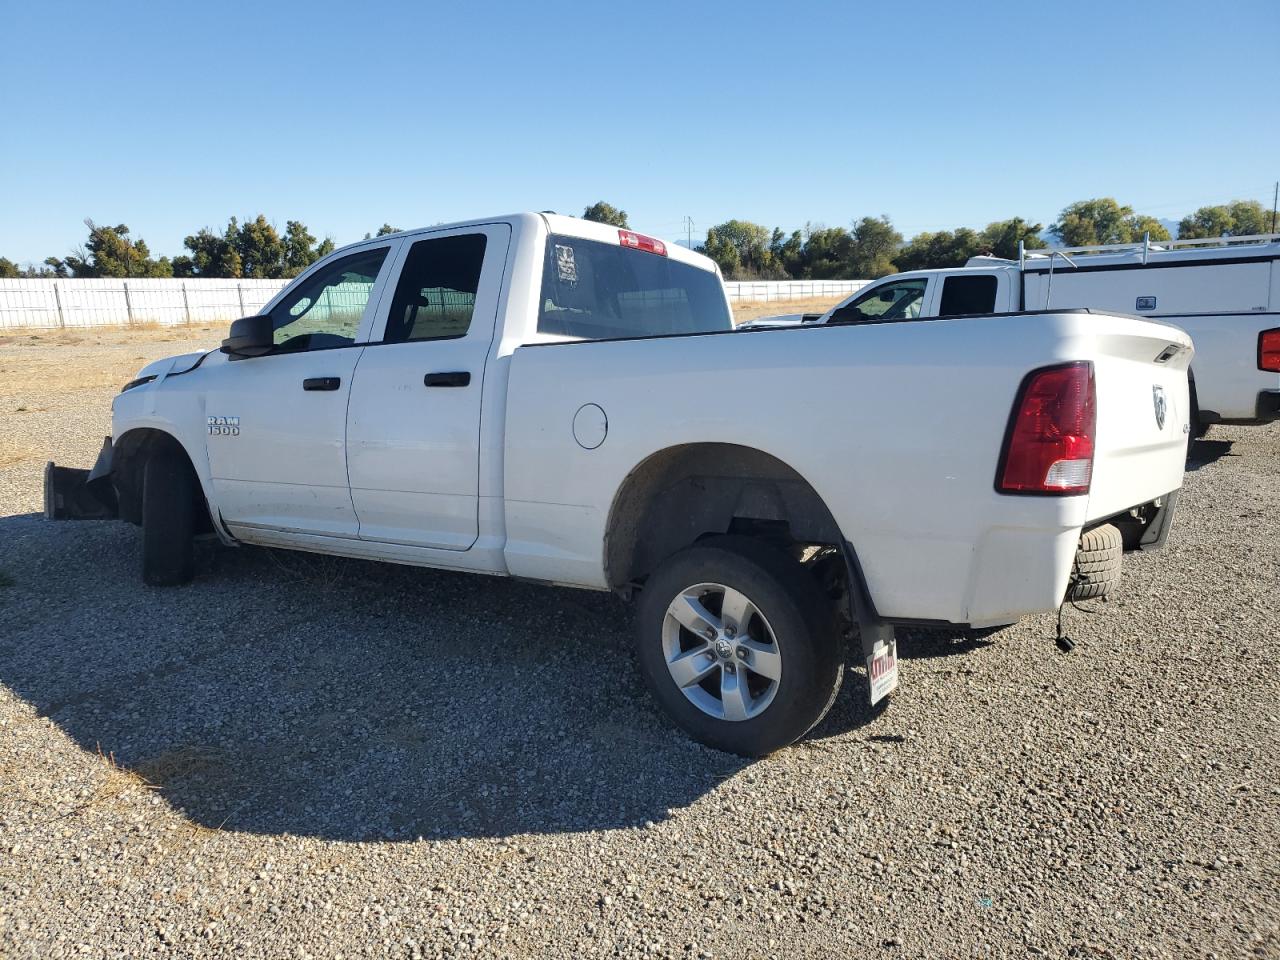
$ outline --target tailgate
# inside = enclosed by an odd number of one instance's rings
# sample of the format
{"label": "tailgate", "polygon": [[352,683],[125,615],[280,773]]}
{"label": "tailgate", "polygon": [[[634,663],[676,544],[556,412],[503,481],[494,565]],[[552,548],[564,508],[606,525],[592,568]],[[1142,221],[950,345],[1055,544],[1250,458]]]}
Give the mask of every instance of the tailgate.
{"label": "tailgate", "polygon": [[1095,454],[1087,517],[1091,521],[1113,516],[1180,488],[1185,467],[1189,430],[1190,408],[1187,372],[1193,353],[1189,336],[1176,327],[1136,318],[1115,317],[1096,333],[1094,358],[1097,398]]}

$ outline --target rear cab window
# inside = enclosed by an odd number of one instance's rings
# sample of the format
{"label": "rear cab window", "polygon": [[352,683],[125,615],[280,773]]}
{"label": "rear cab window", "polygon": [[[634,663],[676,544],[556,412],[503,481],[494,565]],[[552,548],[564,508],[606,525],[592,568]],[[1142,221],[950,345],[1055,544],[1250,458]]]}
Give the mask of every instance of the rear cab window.
{"label": "rear cab window", "polygon": [[938,316],[948,316],[995,313],[998,284],[997,276],[991,274],[961,275],[946,276],[943,281],[938,312]]}
{"label": "rear cab window", "polygon": [[538,333],[598,340],[731,331],[733,323],[718,275],[667,256],[598,241],[553,234],[547,240],[538,323]]}

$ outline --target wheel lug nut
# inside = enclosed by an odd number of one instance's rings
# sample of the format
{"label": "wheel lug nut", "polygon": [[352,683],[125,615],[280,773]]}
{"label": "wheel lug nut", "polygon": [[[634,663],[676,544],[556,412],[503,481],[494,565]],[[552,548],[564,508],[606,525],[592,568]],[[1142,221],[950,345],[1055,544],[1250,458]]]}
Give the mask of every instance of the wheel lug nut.
{"label": "wheel lug nut", "polygon": [[748,649],[744,646],[738,646],[736,649],[736,654],[738,658],[746,660],[749,654]]}
{"label": "wheel lug nut", "polygon": [[729,674],[733,674],[736,672],[736,668],[734,664],[730,663],[726,663],[724,666],[724,670]]}
{"label": "wheel lug nut", "polygon": [[736,630],[731,626],[727,626],[724,631],[725,635],[729,638],[733,638],[736,634]]}

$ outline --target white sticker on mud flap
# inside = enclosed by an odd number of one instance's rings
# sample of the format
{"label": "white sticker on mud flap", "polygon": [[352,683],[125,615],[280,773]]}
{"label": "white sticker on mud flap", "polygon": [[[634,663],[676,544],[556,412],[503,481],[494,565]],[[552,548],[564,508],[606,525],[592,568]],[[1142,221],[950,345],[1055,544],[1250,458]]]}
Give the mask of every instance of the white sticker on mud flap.
{"label": "white sticker on mud flap", "polygon": [[558,279],[563,282],[574,282],[578,280],[574,250],[571,246],[556,244],[555,251]]}
{"label": "white sticker on mud flap", "polygon": [[896,638],[886,645],[883,641],[876,642],[867,663],[868,675],[870,679],[870,703],[873,705],[893,691],[898,686],[898,662],[896,646]]}

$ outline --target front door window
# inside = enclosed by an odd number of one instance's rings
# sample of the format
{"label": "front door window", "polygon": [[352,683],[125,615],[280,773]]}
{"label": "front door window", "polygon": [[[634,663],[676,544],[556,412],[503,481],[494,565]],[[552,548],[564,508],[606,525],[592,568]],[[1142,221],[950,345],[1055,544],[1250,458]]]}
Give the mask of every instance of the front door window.
{"label": "front door window", "polygon": [[922,308],[928,278],[910,278],[878,285],[867,291],[833,313],[830,322],[875,322],[919,318]]}
{"label": "front door window", "polygon": [[379,271],[388,252],[387,246],[362,251],[340,259],[320,269],[288,289],[284,297],[271,311],[276,352],[297,352],[353,345]]}

